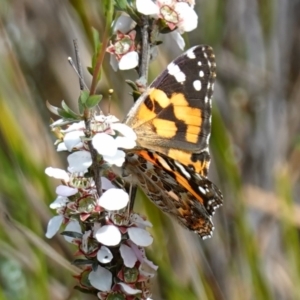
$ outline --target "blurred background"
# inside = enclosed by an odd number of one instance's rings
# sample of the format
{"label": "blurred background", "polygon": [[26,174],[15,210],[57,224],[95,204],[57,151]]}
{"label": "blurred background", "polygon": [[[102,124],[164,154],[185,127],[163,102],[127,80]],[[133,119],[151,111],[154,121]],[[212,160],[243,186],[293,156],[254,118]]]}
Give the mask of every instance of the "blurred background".
{"label": "blurred background", "polygon": [[[158,275],[152,282],[153,300],[179,300],[300,299],[300,245],[299,241],[300,209],[299,203],[300,135],[300,0],[196,0],[196,10],[199,16],[199,28],[185,36],[187,47],[203,43],[211,45],[215,50],[217,65],[217,81],[215,89],[211,145],[213,159],[209,176],[220,188],[224,195],[224,205],[214,215],[215,231],[212,239],[201,241],[198,236],[180,227],[157,209],[146,199],[137,202],[135,210],[147,216],[154,226],[151,232],[155,239],[147,254],[159,266]],[[67,62],[67,56],[74,56],[73,39],[78,39],[83,66],[89,66],[92,53],[91,26],[103,32],[104,18],[98,1],[69,0],[0,0],[0,299],[24,300],[46,299],[57,300],[93,299],[73,289],[76,270],[70,265],[75,249],[59,236],[47,241],[44,236],[46,226],[53,213],[48,206],[54,199],[57,181],[49,179],[44,173],[46,166],[66,167],[65,155],[56,153],[53,143],[55,139],[49,128],[50,114],[45,105],[46,100],[57,107],[63,99],[75,110],[79,92],[78,78]],[[113,72],[107,55],[99,91],[105,95],[100,107],[108,113],[108,88],[115,89],[110,112],[123,119],[133,102],[124,80],[138,78],[134,71]],[[159,47],[159,57],[151,64],[150,81],[174,58],[181,52],[170,38],[162,37],[164,44]],[[89,86],[92,78],[85,72],[86,81]]]}

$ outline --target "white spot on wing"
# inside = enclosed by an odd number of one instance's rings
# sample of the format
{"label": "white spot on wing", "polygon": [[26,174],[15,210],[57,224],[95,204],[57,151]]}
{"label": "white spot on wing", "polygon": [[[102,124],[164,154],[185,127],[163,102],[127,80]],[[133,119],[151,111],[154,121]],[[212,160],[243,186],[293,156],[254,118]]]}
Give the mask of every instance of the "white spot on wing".
{"label": "white spot on wing", "polygon": [[199,72],[199,76],[202,77],[204,76],[204,72],[202,70]]}
{"label": "white spot on wing", "polygon": [[200,91],[202,87],[201,81],[199,80],[195,80],[193,83],[193,85],[196,91]]}
{"label": "white spot on wing", "polygon": [[210,137],[210,133],[208,133],[207,136],[206,143],[209,144]]}
{"label": "white spot on wing", "polygon": [[186,75],[180,70],[179,66],[171,62],[168,66],[167,68],[170,75],[174,76],[177,82],[182,83],[186,80]]}
{"label": "white spot on wing", "polygon": [[185,176],[186,178],[191,179],[191,175],[189,174],[181,164],[176,161],[174,162],[175,164]]}
{"label": "white spot on wing", "polygon": [[201,66],[202,66],[202,62],[200,61],[198,61],[198,65]]}
{"label": "white spot on wing", "polygon": [[198,188],[199,190],[202,194],[206,194],[206,192],[200,185]]}
{"label": "white spot on wing", "polygon": [[194,47],[190,49],[186,52],[187,57],[191,59],[195,59],[196,57],[194,51]]}

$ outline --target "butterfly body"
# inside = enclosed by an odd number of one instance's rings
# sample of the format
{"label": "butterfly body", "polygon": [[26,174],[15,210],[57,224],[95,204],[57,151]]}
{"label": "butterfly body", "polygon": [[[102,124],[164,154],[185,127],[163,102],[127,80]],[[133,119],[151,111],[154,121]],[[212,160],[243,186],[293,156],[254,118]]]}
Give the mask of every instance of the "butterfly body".
{"label": "butterfly body", "polygon": [[211,218],[216,208],[222,204],[222,194],[214,184],[207,179],[207,175],[210,162],[210,157],[208,145],[210,136],[211,118],[211,101],[214,81],[216,76],[214,55],[211,46],[195,46],[169,64],[166,70],[157,78],[137,101],[127,116],[125,123],[137,133],[137,148],[128,151],[123,168],[134,177],[136,181],[146,194],[160,209],[176,218],[180,224],[197,233],[203,238],[210,237],[213,229]]}

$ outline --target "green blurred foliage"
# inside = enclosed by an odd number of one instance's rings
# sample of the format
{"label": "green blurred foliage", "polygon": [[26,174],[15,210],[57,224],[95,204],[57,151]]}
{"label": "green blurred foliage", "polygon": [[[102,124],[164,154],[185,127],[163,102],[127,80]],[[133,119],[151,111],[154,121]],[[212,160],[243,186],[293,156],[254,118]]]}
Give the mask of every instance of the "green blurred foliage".
{"label": "green blurred foliage", "polygon": [[[217,65],[217,81],[215,89],[211,149],[213,158],[210,177],[224,192],[224,206],[217,211],[214,217],[215,229],[213,239],[204,241],[180,227],[159,211],[146,199],[137,203],[136,211],[146,214],[154,226],[152,232],[155,240],[147,255],[159,266],[158,276],[153,280],[153,299],[191,300],[248,299],[300,299],[300,283],[299,229],[300,224],[299,189],[300,69],[300,17],[300,1],[248,0],[199,0],[195,6],[200,19],[198,29],[185,36],[187,45],[210,44],[215,50]],[[78,40],[83,66],[89,66],[93,53],[93,27],[99,31],[101,40],[105,23],[102,2],[81,0],[61,1],[0,0],[0,254],[0,299],[28,300],[37,299],[91,299],[73,289],[75,282],[72,276],[78,271],[69,264],[75,249],[65,243],[61,236],[46,241],[44,234],[47,223],[53,214],[48,207],[55,197],[55,181],[45,177],[44,170],[47,166],[62,167],[66,165],[65,156],[57,154],[53,145],[54,139],[49,128],[50,114],[45,107],[46,100],[58,107],[63,99],[76,112],[79,93],[78,79],[68,64],[67,57],[74,56],[72,39]],[[97,93],[104,95],[100,105],[104,112],[108,111],[108,88],[114,88],[111,112],[122,119],[133,102],[124,79],[136,80],[137,74],[133,71],[115,73],[111,68],[108,54],[104,62],[102,78]],[[180,51],[168,36],[163,36],[157,59],[151,65],[150,78],[154,78]],[[92,78],[86,69],[84,76],[89,86]]]}

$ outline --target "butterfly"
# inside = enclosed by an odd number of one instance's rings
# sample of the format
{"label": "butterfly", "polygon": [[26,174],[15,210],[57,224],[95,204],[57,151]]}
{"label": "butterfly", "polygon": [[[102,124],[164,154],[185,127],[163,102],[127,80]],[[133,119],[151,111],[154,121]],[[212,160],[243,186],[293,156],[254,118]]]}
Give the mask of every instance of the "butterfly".
{"label": "butterfly", "polygon": [[164,71],[159,75],[134,104],[127,117],[125,123],[133,129],[137,136],[137,146],[127,152],[123,169],[127,174],[131,174],[136,182],[150,199],[163,211],[176,218],[181,225],[195,232],[204,239],[212,236],[213,227],[212,218],[216,208],[222,205],[223,199],[222,193],[207,177],[210,162],[209,143],[211,132],[211,102],[216,74],[215,54],[210,46],[200,45],[190,49],[170,63]]}

